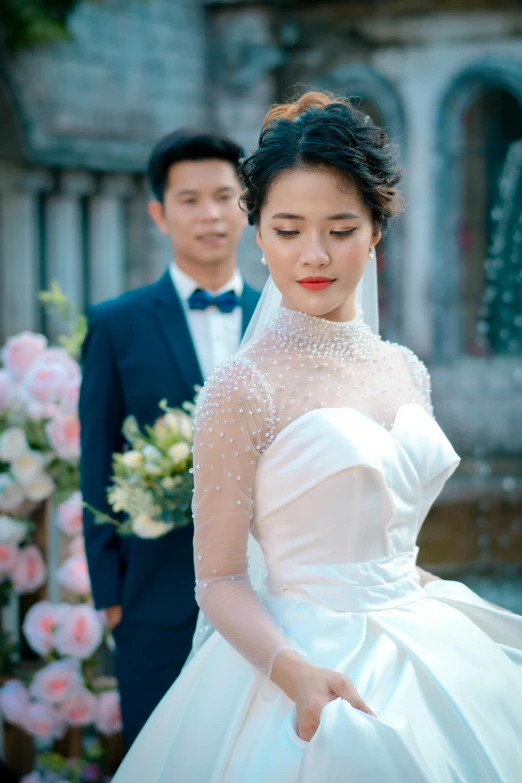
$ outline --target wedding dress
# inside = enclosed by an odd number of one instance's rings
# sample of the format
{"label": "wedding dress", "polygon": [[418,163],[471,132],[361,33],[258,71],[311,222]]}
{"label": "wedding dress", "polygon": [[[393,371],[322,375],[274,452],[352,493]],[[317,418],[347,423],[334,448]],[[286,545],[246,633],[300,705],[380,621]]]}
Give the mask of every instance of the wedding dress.
{"label": "wedding dress", "polygon": [[[522,618],[491,606],[460,583],[434,580],[421,588],[416,567],[416,538],[428,511],[460,460],[432,415],[428,372],[409,350],[380,340],[359,315],[350,323],[336,323],[280,307],[243,353],[219,368],[205,385],[198,404],[194,445],[196,594],[201,609],[216,630],[201,646],[153,714],[116,775],[115,783],[455,783],[518,783],[522,778]],[[271,667],[279,650],[290,647],[316,665],[346,673],[377,717],[370,717],[338,698],[324,708],[316,735],[307,743],[297,736],[295,706],[270,680]],[[264,588],[255,592],[248,577],[247,548],[249,533],[259,542],[267,568]]]}

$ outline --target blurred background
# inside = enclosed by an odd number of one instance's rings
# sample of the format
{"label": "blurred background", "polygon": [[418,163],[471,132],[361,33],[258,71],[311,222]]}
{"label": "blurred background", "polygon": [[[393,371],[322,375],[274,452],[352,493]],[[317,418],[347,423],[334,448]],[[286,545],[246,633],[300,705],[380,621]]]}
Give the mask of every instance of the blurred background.
{"label": "blurred background", "polygon": [[[227,0],[7,0],[0,10],[3,43],[0,52],[0,344],[13,333],[28,329],[56,336],[60,324],[44,314],[36,293],[56,279],[79,309],[158,278],[169,261],[169,246],[148,221],[145,164],[154,141],[178,125],[211,126],[231,135],[249,150],[254,147],[267,106],[309,86],[353,97],[397,142],[403,162],[406,211],[378,249],[383,336],[409,345],[431,369],[436,416],[463,457],[462,465],[427,521],[421,539],[421,562],[444,576],[461,578],[488,598],[522,612],[522,2],[457,0]],[[260,289],[265,275],[250,228],[241,246],[240,265],[248,281]]]}

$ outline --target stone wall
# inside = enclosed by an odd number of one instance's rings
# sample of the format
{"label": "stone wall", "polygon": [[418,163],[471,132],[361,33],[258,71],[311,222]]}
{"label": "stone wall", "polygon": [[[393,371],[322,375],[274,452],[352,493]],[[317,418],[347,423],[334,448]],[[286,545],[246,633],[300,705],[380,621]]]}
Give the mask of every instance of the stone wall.
{"label": "stone wall", "polygon": [[25,50],[9,62],[5,76],[9,91],[14,98],[25,138],[26,153],[30,160],[39,164],[86,168],[108,171],[127,170],[142,172],[153,142],[179,124],[195,125],[206,121],[205,86],[205,34],[202,8],[198,0],[104,0],[81,4],[70,19],[71,41]]}

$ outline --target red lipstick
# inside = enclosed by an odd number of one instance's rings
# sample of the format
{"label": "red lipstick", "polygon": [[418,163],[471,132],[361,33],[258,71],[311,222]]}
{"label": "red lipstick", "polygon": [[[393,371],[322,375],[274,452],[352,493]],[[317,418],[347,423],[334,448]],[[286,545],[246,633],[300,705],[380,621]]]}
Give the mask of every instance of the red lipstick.
{"label": "red lipstick", "polygon": [[325,289],[331,285],[334,281],[333,279],[322,277],[308,277],[298,281],[298,283],[308,290],[313,291],[319,291]]}

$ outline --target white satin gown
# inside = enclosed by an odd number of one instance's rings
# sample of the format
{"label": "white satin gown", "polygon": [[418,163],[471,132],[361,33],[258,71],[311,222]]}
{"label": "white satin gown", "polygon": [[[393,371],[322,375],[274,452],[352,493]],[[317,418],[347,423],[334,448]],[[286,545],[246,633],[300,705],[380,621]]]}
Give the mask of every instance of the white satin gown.
{"label": "white satin gown", "polygon": [[[203,643],[153,714],[116,775],[116,783],[517,783],[522,780],[522,618],[488,604],[460,583],[436,580],[421,588],[416,567],[416,537],[428,511],[460,460],[430,412],[428,374],[413,353],[372,336],[359,315],[351,324],[335,324],[283,309],[270,320],[262,337],[242,355],[216,372],[200,398],[195,438],[195,542],[198,602],[217,630]],[[316,665],[346,673],[378,718],[369,717],[338,698],[324,708],[317,733],[309,743],[298,738],[294,704],[269,680],[272,663],[279,651],[288,646]],[[266,586],[256,593],[248,580],[246,551],[249,530],[261,545],[267,570]]]}

